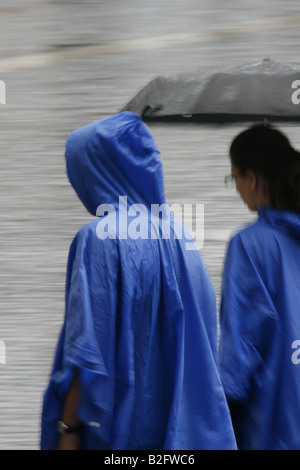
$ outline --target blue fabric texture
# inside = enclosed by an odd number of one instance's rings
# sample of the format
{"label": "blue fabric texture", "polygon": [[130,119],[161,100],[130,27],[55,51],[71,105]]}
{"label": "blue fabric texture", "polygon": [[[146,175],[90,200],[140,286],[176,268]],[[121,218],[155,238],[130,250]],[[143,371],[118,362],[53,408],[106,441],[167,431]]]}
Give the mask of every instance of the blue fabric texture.
{"label": "blue fabric texture", "polygon": [[[197,250],[186,250],[185,238],[174,236],[183,225],[171,216],[171,237],[153,236],[153,221],[149,215],[151,204],[165,205],[162,165],[159,152],[147,127],[136,114],[125,112],[91,124],[72,133],[67,141],[66,150],[67,171],[71,184],[86,207],[94,216],[101,205],[109,204],[115,207],[115,212],[103,211],[101,218],[95,218],[81,228],[71,244],[67,266],[65,318],[57,347],[53,370],[43,399],[41,449],[56,449],[58,436],[55,423],[61,418],[63,402],[75,371],[79,374],[81,395],[77,411],[84,425],[81,440],[81,449],[148,449],[235,449],[236,445],[228,407],[219,374],[218,363],[215,292]],[[126,224],[116,221],[121,210],[118,204],[120,196],[126,197],[127,209],[134,204],[141,204],[149,210],[143,220],[148,222],[148,236],[139,236],[137,223],[130,238],[126,232],[139,216],[127,215]]]}
{"label": "blue fabric texture", "polygon": [[261,207],[257,221],[239,232],[230,240],[224,268],[222,300],[220,316],[221,328],[220,355],[221,376],[227,397],[234,411],[233,422],[239,449],[300,449],[300,366],[299,362],[300,332],[300,214],[276,210],[270,207]]}

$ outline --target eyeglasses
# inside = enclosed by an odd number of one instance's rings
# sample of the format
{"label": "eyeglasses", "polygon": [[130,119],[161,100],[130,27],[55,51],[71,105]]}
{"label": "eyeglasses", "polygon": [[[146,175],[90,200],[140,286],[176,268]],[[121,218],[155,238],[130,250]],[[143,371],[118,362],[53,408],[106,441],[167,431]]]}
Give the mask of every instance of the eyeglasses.
{"label": "eyeglasses", "polygon": [[233,175],[232,174],[225,176],[224,181],[225,186],[227,189],[231,189],[235,187],[236,185],[236,180],[241,176],[237,175]]}
{"label": "eyeglasses", "polygon": [[235,184],[235,177],[232,175],[227,175],[226,177],[225,175],[224,182],[225,186],[227,189],[231,189],[234,188]]}

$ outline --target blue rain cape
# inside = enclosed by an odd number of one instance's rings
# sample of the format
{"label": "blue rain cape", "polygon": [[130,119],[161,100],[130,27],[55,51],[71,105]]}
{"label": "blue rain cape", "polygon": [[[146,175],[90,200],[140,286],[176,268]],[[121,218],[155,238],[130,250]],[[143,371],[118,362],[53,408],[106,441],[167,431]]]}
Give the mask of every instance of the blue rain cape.
{"label": "blue rain cape", "polygon": [[257,222],[244,229],[230,240],[224,268],[222,300],[220,316],[221,328],[220,356],[221,376],[226,394],[233,411],[233,422],[239,449],[300,449],[300,258],[300,214],[281,211],[268,207],[260,208]]}
{"label": "blue rain cape", "polygon": [[[61,416],[63,403],[75,370],[79,373],[81,394],[77,412],[84,425],[81,440],[81,449],[235,449],[236,445],[228,407],[218,370],[215,292],[197,251],[187,250],[185,237],[179,235],[182,224],[171,217],[170,237],[164,231],[159,235],[157,220],[150,217],[150,205],[165,204],[163,177],[160,154],[147,127],[137,115],[126,112],[91,124],[72,133],[67,142],[66,155],[68,176],[79,197],[90,212],[102,216],[81,227],[70,248],[67,268],[65,318],[57,349],[53,370],[43,400],[41,449],[55,449],[58,438],[56,424]],[[120,222],[121,209],[124,217]],[[119,208],[120,195],[123,199]]]}

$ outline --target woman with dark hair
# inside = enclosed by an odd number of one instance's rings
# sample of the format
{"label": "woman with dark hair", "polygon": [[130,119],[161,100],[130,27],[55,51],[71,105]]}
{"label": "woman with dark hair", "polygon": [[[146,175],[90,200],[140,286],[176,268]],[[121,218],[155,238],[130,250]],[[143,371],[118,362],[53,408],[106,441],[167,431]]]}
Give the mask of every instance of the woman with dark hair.
{"label": "woman with dark hair", "polygon": [[237,191],[250,210],[259,212],[257,221],[240,231],[230,240],[224,265],[220,319],[221,332],[220,347],[220,359],[221,375],[230,410],[239,449],[300,449],[300,155],[281,132],[269,126],[258,125],[243,132],[233,140],[230,149],[232,172],[229,178],[235,181]]}

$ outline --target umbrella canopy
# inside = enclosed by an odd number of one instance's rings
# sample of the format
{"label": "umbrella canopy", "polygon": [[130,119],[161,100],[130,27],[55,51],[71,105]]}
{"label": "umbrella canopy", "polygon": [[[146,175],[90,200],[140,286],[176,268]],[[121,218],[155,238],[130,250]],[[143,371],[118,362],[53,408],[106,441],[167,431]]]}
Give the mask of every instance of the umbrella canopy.
{"label": "umbrella canopy", "polygon": [[123,109],[137,113],[146,121],[165,120],[185,120],[209,122],[219,122],[249,120],[270,120],[291,121],[300,120],[300,64],[283,64],[266,59],[261,62],[248,64],[233,68],[211,71],[203,71],[195,74],[181,75],[174,77],[158,77],[145,86]]}

